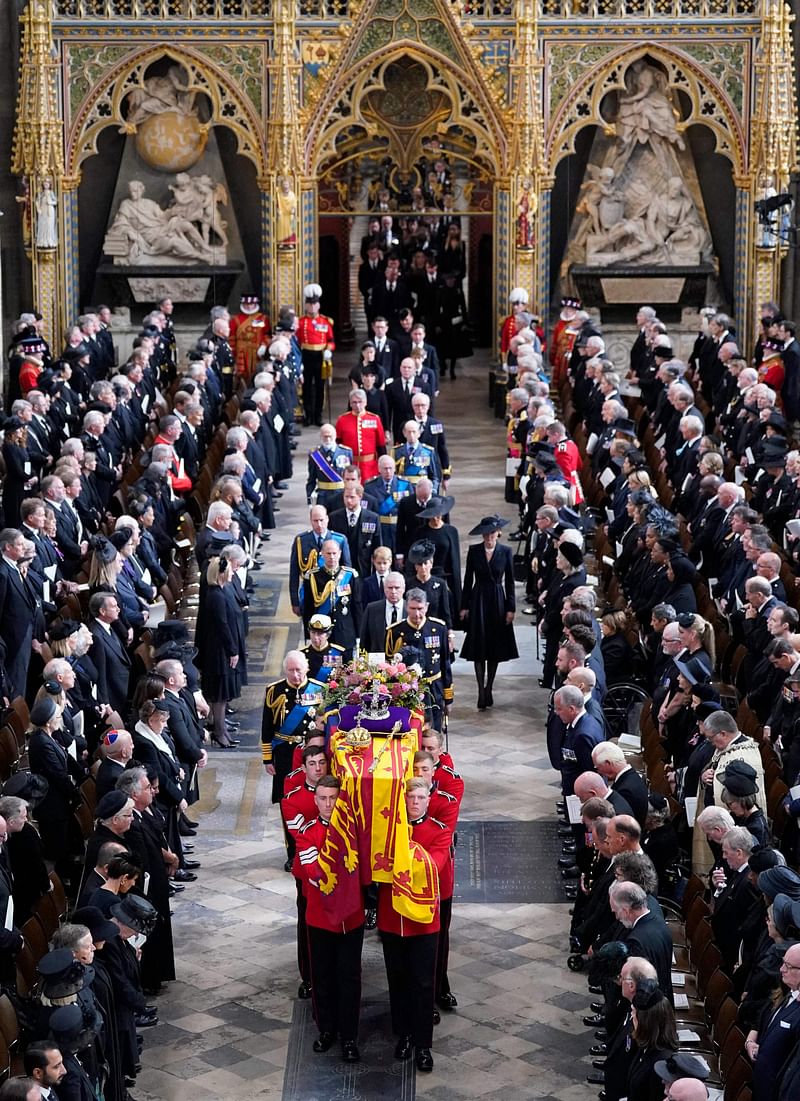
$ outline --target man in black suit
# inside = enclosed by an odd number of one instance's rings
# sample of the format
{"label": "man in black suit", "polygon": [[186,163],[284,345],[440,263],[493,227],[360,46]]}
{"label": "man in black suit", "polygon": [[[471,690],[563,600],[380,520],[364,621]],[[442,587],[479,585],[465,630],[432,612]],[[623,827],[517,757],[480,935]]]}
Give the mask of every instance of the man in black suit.
{"label": "man in black suit", "polygon": [[609,785],[612,791],[623,797],[631,808],[630,812],[644,830],[648,810],[648,791],[644,780],[629,764],[623,752],[616,744],[609,742],[602,742],[592,750],[593,764],[595,769]]}
{"label": "man in black suit", "polygon": [[20,572],[19,565],[25,558],[24,535],[16,529],[6,528],[0,534],[0,634],[6,650],[6,676],[13,696],[24,695],[33,642],[35,616],[37,609],[35,597]]}
{"label": "man in black suit", "polygon": [[65,578],[72,579],[88,551],[88,543],[84,537],[83,526],[77,512],[67,503],[65,485],[61,478],[54,474],[43,479],[41,486],[43,497],[48,507],[52,509],[56,522],[56,540],[62,555],[61,570]]}
{"label": "man in black suit", "polygon": [[412,400],[416,394],[423,393],[430,399],[432,395],[431,387],[417,380],[415,361],[409,356],[400,361],[398,376],[391,379],[386,383],[385,392],[391,420],[391,430],[396,445],[402,443],[404,437],[403,428],[408,421],[415,419]]}
{"label": "man in black suit", "polygon": [[420,427],[419,440],[436,452],[442,471],[443,482],[448,480],[451,475],[451,469],[443,422],[429,415],[431,407],[431,398],[424,392],[413,394],[411,401],[413,414]]}
{"label": "man in black suit", "polygon": [[369,575],[373,550],[381,543],[380,519],[377,513],[362,505],[364,494],[363,486],[359,484],[348,484],[343,492],[344,507],[333,512],[330,517],[330,529],[344,535],[349,547],[351,561],[363,578]]}
{"label": "man in black suit", "polygon": [[112,593],[100,592],[90,597],[89,610],[91,621],[89,628],[94,640],[91,650],[91,656],[98,673],[98,695],[100,702],[107,703],[121,715],[125,715],[129,694],[131,671],[131,659],[115,627],[120,614],[117,597]]}
{"label": "man in black suit", "polygon": [[383,269],[378,242],[376,238],[371,238],[367,244],[367,254],[359,268],[358,275],[358,286],[364,302],[364,309],[368,326],[374,316],[374,311],[372,303],[374,289],[383,277]]}
{"label": "man in black suit", "polygon": [[373,341],[375,348],[375,357],[374,364],[380,370],[382,379],[384,382],[397,374],[400,358],[400,350],[396,341],[388,337],[388,322],[383,315],[374,316],[372,323]]}
{"label": "man in black suit", "polygon": [[615,917],[625,928],[624,943],[628,946],[628,955],[646,958],[656,969],[660,990],[673,1002],[673,994],[671,977],[673,946],[671,933],[662,915],[657,915],[649,911],[646,891],[642,887],[629,881],[614,882],[609,891],[610,906]]}
{"label": "man in black suit", "polygon": [[396,557],[398,566],[402,566],[405,558],[411,545],[416,539],[420,530],[426,526],[426,522],[417,520],[417,514],[426,507],[433,495],[433,485],[429,478],[420,478],[414,487],[414,493],[400,500],[397,510]]}
{"label": "man in black suit", "polygon": [[360,647],[371,653],[384,652],[386,631],[388,627],[400,622],[406,618],[406,604],[404,598],[406,585],[404,576],[397,572],[391,572],[386,575],[383,586],[384,598],[370,603],[365,606],[362,618],[360,641]]}
{"label": "man in black suit", "polygon": [[719,892],[714,895],[711,923],[715,942],[722,955],[722,967],[728,974],[732,974],[738,963],[745,924],[754,906],[759,903],[761,895],[749,880],[749,858],[755,846],[755,838],[745,826],[737,826],[727,832],[722,841],[722,855],[728,870],[719,867],[712,870],[712,886]]}
{"label": "man in black suit", "polygon": [[376,316],[380,315],[386,318],[389,324],[389,332],[391,337],[396,340],[403,334],[399,318],[400,310],[412,308],[411,292],[400,273],[400,258],[393,254],[388,257],[384,278],[374,286],[372,301]]}
{"label": "man in black suit", "polygon": [[768,999],[757,1029],[752,1029],[748,1034],[745,1041],[746,1056],[757,1065],[755,1097],[758,1101],[770,1101],[774,1098],[787,1101],[797,1095],[783,1089],[778,1093],[778,1085],[783,1074],[785,1088],[786,1080],[784,1072],[798,1047],[800,1036],[800,999],[797,992],[800,988],[800,944],[794,943],[786,950],[780,969],[780,980],[789,991],[777,1007]]}
{"label": "man in black suit", "polygon": [[131,735],[125,730],[109,731],[103,738],[100,745],[102,760],[95,777],[96,797],[98,801],[110,791],[114,790],[117,781],[133,756],[133,741]]}
{"label": "man in black suit", "polygon": [[168,658],[159,662],[154,670],[166,680],[164,701],[169,709],[169,729],[184,776],[182,783],[185,797],[190,805],[199,799],[199,787],[197,771],[205,767],[208,755],[204,745],[204,734],[202,725],[181,693],[187,684],[186,674],[180,661]]}

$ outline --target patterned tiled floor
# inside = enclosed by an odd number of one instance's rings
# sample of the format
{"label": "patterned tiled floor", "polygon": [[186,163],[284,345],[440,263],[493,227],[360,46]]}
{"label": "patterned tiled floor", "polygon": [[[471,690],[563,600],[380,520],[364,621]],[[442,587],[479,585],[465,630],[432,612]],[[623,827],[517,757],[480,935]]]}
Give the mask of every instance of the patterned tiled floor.
{"label": "patterned tiled floor", "polygon": [[[201,829],[195,855],[203,862],[199,880],[175,900],[174,919],[179,978],[159,1000],[161,1025],[147,1031],[142,1073],[132,1094],[140,1101],[235,1101],[250,1099],[393,1101],[416,1096],[434,1101],[553,1099],[579,1101],[596,1095],[586,1083],[588,1037],[577,1012],[587,1004],[585,979],[566,970],[566,903],[455,903],[453,916],[450,978],[460,1006],[435,1029],[434,1072],[414,1078],[391,1060],[392,1038],[380,1036],[380,1021],[387,1004],[382,958],[376,933],[367,934],[364,950],[364,1067],[347,1074],[334,1057],[313,1055],[306,1003],[297,1003],[294,883],[282,869],[284,856],[280,827],[256,749],[264,683],[279,675],[283,655],[300,637],[283,585],[276,603],[275,584],[285,578],[289,539],[306,525],[304,478],[306,456],[316,437],[306,428],[296,454],[296,474],[280,505],[280,528],[266,546],[263,570],[255,575],[268,600],[253,599],[249,686],[242,701],[243,742],[236,752],[213,751],[202,782]],[[465,822],[530,821],[551,817],[556,779],[547,762],[543,731],[546,694],[537,687],[534,634],[521,615],[517,633],[521,658],[500,668],[492,712],[478,713],[471,666],[459,660],[455,667],[456,700],[451,723],[451,750],[467,785],[461,816]],[[482,515],[497,511],[514,521],[513,510],[501,499],[504,462],[503,430],[486,405],[485,362],[476,356],[456,383],[444,381],[437,411],[446,424],[455,473],[450,486],[457,503],[453,512],[466,554],[467,531]],[[321,1059],[335,1063],[332,1075],[318,1073]],[[540,874],[553,876],[549,860]]]}

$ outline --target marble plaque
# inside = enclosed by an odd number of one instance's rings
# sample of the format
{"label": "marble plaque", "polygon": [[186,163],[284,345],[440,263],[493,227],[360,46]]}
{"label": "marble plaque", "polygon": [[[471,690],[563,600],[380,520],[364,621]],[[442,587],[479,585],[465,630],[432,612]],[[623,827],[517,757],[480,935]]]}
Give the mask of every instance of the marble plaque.
{"label": "marble plaque", "polygon": [[600,281],[606,304],[629,304],[638,306],[643,298],[661,303],[675,303],[679,302],[686,280],[681,277],[644,276],[640,274],[635,279],[625,278],[603,277]]}
{"label": "marble plaque", "polygon": [[167,277],[128,277],[128,283],[136,302],[149,302],[158,301],[165,297],[171,297],[174,302],[204,302],[209,288],[210,278],[185,276],[171,278]]}

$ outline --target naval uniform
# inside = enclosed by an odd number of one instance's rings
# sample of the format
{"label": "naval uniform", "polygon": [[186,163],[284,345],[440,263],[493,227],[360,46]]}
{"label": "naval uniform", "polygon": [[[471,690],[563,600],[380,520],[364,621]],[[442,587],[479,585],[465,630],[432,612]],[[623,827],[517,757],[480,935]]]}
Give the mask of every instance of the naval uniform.
{"label": "naval uniform", "polygon": [[309,621],[316,614],[324,614],[332,618],[333,624],[329,639],[344,648],[343,660],[349,661],[352,657],[359,633],[361,616],[360,583],[358,572],[348,566],[340,565],[335,574],[331,574],[325,566],[311,572],[303,588],[303,620],[306,633],[309,629]]}
{"label": "naval uniform", "polygon": [[312,493],[316,490],[316,504],[329,508],[332,500],[343,488],[343,472],[346,467],[353,464],[353,453],[351,448],[337,444],[332,448],[319,447],[310,452],[308,460],[308,475],[306,483],[306,500],[310,505]]}
{"label": "naval uniform", "polygon": [[419,627],[414,627],[407,619],[386,628],[385,652],[389,657],[397,655],[405,646],[416,651],[408,663],[419,663],[430,701],[426,709],[426,717],[437,730],[441,730],[444,716],[444,708],[453,701],[452,671],[450,663],[447,626],[442,620],[427,616]]}

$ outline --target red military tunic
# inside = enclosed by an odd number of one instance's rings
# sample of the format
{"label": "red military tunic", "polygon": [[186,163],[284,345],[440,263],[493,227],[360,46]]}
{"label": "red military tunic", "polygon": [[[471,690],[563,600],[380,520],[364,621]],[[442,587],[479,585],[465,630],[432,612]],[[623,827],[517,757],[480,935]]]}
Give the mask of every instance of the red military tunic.
{"label": "red military tunic", "polygon": [[412,823],[412,839],[426,849],[436,864],[439,880],[436,911],[432,922],[427,925],[400,915],[392,906],[392,884],[380,883],[378,887],[378,927],[381,932],[391,933],[404,937],[421,936],[439,932],[440,926],[439,900],[452,896],[454,880],[451,831],[442,823],[427,816]]}
{"label": "red military tunic", "polygon": [[331,318],[320,314],[315,317],[304,315],[298,319],[296,337],[303,351],[325,352],[325,350],[334,351],[335,347],[333,322]]}
{"label": "red military tunic", "polygon": [[[299,831],[310,821],[317,817],[318,813],[314,796],[314,791],[304,779],[302,783],[283,796],[280,805],[281,812],[287,833],[296,841]],[[293,874],[299,876],[297,865],[297,854],[292,868]]]}
{"label": "red military tunic", "polygon": [[351,448],[354,462],[359,466],[362,483],[378,475],[378,457],[385,452],[386,446],[385,434],[382,422],[376,413],[368,412],[357,414],[349,411],[338,418],[335,428],[338,442],[344,446]]}
{"label": "red military tunic", "polygon": [[581,504],[583,500],[582,490],[578,474],[582,466],[582,460],[577,446],[572,440],[562,440],[556,447],[554,458],[559,468],[575,491],[575,504]]}
{"label": "red military tunic", "polygon": [[322,873],[317,862],[320,851],[324,848],[329,823],[318,817],[306,823],[297,836],[297,852],[293,872],[302,883],[304,895],[307,903],[306,916],[307,925],[337,933],[348,933],[364,924],[364,907],[360,898],[358,908],[341,922],[331,922],[327,897],[323,895],[318,885]]}
{"label": "red military tunic", "polygon": [[[455,770],[452,764],[452,758],[443,751],[440,755],[439,763],[434,766],[434,782],[439,790],[447,792],[455,797],[460,807],[464,792],[464,782],[460,775]],[[445,757],[450,763],[446,762]]]}
{"label": "red military tunic", "polygon": [[515,315],[511,314],[505,318],[502,324],[501,331],[501,353],[505,361],[509,351],[511,339],[516,335],[517,329],[515,319]]}
{"label": "red military tunic", "polygon": [[429,813],[432,818],[443,823],[452,833],[456,832],[459,809],[459,803],[455,796],[443,789],[433,786],[431,793],[429,807]]}
{"label": "red military tunic", "polygon": [[241,311],[230,319],[230,342],[234,353],[236,374],[251,379],[256,371],[259,347],[265,344],[271,335],[271,327],[268,317],[260,311],[248,313]]}

